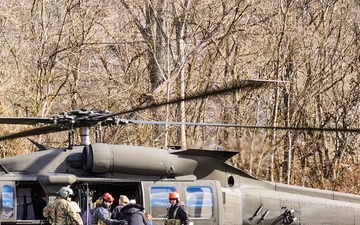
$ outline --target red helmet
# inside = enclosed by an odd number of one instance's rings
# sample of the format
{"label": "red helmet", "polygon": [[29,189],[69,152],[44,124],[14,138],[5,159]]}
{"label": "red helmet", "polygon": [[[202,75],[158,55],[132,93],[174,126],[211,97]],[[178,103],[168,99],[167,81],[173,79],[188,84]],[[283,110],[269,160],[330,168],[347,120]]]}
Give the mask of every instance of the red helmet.
{"label": "red helmet", "polygon": [[114,200],[113,196],[109,193],[105,193],[103,196],[103,200],[107,202],[113,202]]}
{"label": "red helmet", "polygon": [[175,192],[170,192],[169,195],[169,199],[178,199],[178,201],[180,197],[179,193]]}

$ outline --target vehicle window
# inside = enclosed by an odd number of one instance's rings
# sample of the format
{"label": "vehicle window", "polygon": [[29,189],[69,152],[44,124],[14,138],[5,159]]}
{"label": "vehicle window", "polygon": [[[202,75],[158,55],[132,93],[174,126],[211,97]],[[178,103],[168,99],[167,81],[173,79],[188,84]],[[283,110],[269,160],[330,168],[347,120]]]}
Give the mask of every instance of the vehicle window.
{"label": "vehicle window", "polygon": [[214,212],[214,202],[213,193],[211,187],[205,186],[188,186],[186,189],[186,204],[190,218],[209,218],[213,217]]}
{"label": "vehicle window", "polygon": [[12,187],[8,185],[4,185],[2,188],[2,204],[3,212],[2,212],[4,220],[5,219],[9,219],[13,217],[14,213],[14,191]]}
{"label": "vehicle window", "polygon": [[154,186],[150,188],[150,198],[151,212],[153,217],[156,218],[165,218],[167,214],[167,210],[170,206],[169,199],[168,201],[168,196],[170,192],[176,191],[176,188],[172,186]]}

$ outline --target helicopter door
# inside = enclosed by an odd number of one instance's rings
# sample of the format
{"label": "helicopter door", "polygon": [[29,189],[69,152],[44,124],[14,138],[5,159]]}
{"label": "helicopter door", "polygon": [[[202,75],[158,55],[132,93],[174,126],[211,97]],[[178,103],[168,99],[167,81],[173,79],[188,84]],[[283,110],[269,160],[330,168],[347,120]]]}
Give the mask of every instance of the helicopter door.
{"label": "helicopter door", "polygon": [[222,203],[221,184],[217,181],[211,180],[205,181],[171,181],[149,182],[142,182],[142,186],[145,211],[152,215],[154,225],[163,225],[167,214],[167,210],[170,206],[168,196],[170,192],[175,191],[179,193],[183,202],[184,202],[189,215],[190,225],[212,225],[219,224],[219,216],[222,212],[222,207],[218,206]]}
{"label": "helicopter door", "polygon": [[16,212],[15,208],[16,204],[16,193],[15,182],[13,181],[0,181],[0,191],[1,193],[0,198],[1,202],[0,209],[0,221],[3,222],[11,222],[16,221],[17,215],[16,217]]}

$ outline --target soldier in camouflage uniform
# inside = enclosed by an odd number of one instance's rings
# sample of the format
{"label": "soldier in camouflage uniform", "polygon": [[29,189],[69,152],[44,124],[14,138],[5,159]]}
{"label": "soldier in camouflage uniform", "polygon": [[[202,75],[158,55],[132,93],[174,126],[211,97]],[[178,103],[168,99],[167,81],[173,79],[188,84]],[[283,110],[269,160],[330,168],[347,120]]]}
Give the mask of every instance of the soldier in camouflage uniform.
{"label": "soldier in camouflage uniform", "polygon": [[54,225],[83,225],[83,223],[81,219],[78,215],[76,211],[70,203],[70,196],[74,194],[73,193],[72,189],[67,187],[63,187],[58,191],[59,196],[52,203],[48,203],[46,207],[43,210],[43,214],[45,218],[48,218],[50,223]]}
{"label": "soldier in camouflage uniform", "polygon": [[93,212],[93,215],[92,222],[95,221],[97,225],[127,225],[127,224],[126,220],[121,220],[111,219],[110,214],[111,216],[110,209],[110,208],[114,200],[114,199],[111,194],[107,193],[106,193],[96,201],[96,207]]}

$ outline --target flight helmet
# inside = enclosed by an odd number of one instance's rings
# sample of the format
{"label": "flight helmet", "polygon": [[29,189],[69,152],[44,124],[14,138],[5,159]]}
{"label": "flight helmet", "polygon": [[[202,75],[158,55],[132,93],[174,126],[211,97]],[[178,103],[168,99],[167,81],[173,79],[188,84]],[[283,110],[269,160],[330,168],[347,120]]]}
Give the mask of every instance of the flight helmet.
{"label": "flight helmet", "polygon": [[180,200],[180,196],[179,193],[175,192],[170,192],[169,195],[169,200],[172,199],[177,199],[178,202]]}
{"label": "flight helmet", "polygon": [[111,204],[114,200],[113,196],[109,193],[105,193],[102,197],[103,201],[110,202]]}
{"label": "flight helmet", "polygon": [[61,187],[58,193],[60,197],[64,198],[65,199],[73,195],[74,195],[74,193],[72,189],[68,187],[64,186],[66,187]]}

